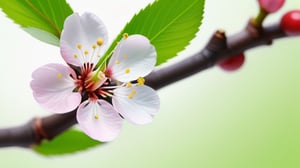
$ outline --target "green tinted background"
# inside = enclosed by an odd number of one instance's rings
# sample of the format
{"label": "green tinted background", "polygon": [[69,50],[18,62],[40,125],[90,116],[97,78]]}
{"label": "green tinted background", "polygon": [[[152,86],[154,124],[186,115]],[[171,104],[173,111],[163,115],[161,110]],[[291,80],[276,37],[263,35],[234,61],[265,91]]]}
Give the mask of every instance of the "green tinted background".
{"label": "green tinted background", "polygon": [[[84,167],[135,168],[169,167],[240,168],[263,168],[300,167],[300,54],[300,38],[277,40],[271,47],[261,47],[247,52],[246,62],[241,70],[233,73],[226,73],[216,67],[162,89],[159,93],[161,100],[161,110],[150,125],[142,126],[136,126],[125,123],[120,136],[113,142],[103,146],[74,154],[54,157],[43,157],[27,149],[15,148],[0,148],[0,167],[41,167],[45,168],[64,167],[80,168]],[[41,65],[52,62],[63,62],[59,55],[58,48],[42,43],[32,38],[16,26],[1,13],[0,18],[0,53],[1,57],[0,66],[1,85],[0,126],[5,127],[17,125],[26,122],[35,116],[50,115],[39,107],[32,97],[29,85],[31,72]],[[201,30],[186,51],[182,52],[178,58],[171,62],[179,61],[200,49],[206,42],[209,36],[218,28],[225,29],[229,35],[239,30],[245,25],[249,17],[255,15],[257,11],[256,0],[237,1],[233,0],[222,1],[216,0],[207,0],[205,16]],[[89,0],[84,1],[69,0],[71,5],[77,12],[90,11],[96,13],[106,24],[112,40],[134,13],[151,1],[147,0],[127,0],[95,1]],[[300,8],[300,2],[296,0],[288,0],[280,12],[267,18],[268,23],[277,21],[284,12],[291,9]]]}

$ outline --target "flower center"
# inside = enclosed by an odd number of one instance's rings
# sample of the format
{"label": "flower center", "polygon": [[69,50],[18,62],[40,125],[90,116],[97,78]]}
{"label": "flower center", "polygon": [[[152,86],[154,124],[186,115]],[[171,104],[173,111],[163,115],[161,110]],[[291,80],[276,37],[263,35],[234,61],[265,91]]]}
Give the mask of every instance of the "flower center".
{"label": "flower center", "polygon": [[84,63],[84,64],[80,69],[80,74],[77,75],[77,80],[76,78],[75,83],[79,92],[83,93],[81,94],[87,94],[85,95],[89,97],[88,98],[93,100],[93,99],[97,100],[99,93],[98,95],[99,90],[102,85],[107,85],[108,83],[107,77],[105,75],[102,71],[93,71],[94,67],[95,66],[91,63]]}

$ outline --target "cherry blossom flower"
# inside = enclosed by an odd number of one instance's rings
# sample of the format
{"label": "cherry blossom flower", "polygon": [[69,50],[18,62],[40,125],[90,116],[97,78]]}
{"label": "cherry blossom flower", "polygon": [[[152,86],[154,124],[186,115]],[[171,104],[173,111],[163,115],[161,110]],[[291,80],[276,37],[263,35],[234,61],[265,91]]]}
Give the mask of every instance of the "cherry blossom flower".
{"label": "cherry blossom flower", "polygon": [[85,133],[92,138],[101,141],[111,141],[120,133],[123,118],[134,124],[146,124],[151,122],[154,115],[158,112],[160,104],[158,96],[154,90],[144,84],[145,80],[143,77],[150,73],[154,68],[156,61],[156,52],[155,48],[146,37],[137,34],[128,36],[126,33],[112,53],[107,64],[105,59],[97,69],[95,66],[103,55],[107,47],[108,41],[107,31],[103,23],[98,17],[91,13],[85,13],[81,15],[74,13],[65,20],[64,27],[61,37],[60,45],[62,57],[69,66],[54,63],[45,65],[34,71],[32,75],[31,88],[32,88],[34,97],[41,106],[47,110],[56,113],[65,113],[77,109],[77,120],[80,126]]}

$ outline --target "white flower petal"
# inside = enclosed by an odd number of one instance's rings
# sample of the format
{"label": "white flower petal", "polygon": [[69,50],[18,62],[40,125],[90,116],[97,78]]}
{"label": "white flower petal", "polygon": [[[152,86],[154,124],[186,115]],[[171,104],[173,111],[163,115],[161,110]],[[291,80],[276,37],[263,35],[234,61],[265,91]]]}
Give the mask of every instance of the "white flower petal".
{"label": "white flower petal", "polygon": [[74,81],[70,76],[73,72],[69,67],[59,64],[48,64],[39,68],[33,72],[32,76],[33,80],[31,82],[31,89],[32,87],[34,97],[39,104],[44,108],[49,111],[57,113],[63,113],[71,111],[75,109],[79,105],[81,101],[81,97],[80,93],[72,92],[75,87]]}
{"label": "white flower petal", "polygon": [[143,77],[150,73],[153,70],[156,63],[156,51],[154,46],[150,42],[147,38],[141,35],[130,35],[127,39],[123,39],[118,45],[115,50],[109,62],[107,69],[113,79],[123,82],[127,82],[135,80],[139,77]]}
{"label": "white flower petal", "polygon": [[160,103],[159,98],[155,91],[151,88],[143,85],[144,86],[133,86],[129,88],[125,87],[121,87],[114,90],[114,97],[113,95],[112,101],[113,105],[118,112],[126,119],[135,124],[146,124],[151,122],[154,114],[158,112],[160,105]]}
{"label": "white flower petal", "polygon": [[106,141],[110,141],[116,138],[119,133],[121,129],[122,121],[122,119],[112,106],[112,105],[107,102],[103,100],[98,100],[94,102],[90,101],[87,100],[80,105],[77,112],[77,120],[80,126],[87,135],[94,139],[104,142]]}
{"label": "white flower petal", "polygon": [[[78,13],[74,13],[66,19],[64,24],[64,28],[62,32],[60,44],[62,57],[64,58],[67,63],[77,66],[81,66],[87,62],[96,64],[99,60],[99,56],[103,54],[107,47],[108,39],[107,31],[102,21],[95,15],[91,13],[85,13],[80,16]],[[102,38],[103,42],[102,46],[97,45],[97,40]],[[96,47],[94,50],[93,46]]]}

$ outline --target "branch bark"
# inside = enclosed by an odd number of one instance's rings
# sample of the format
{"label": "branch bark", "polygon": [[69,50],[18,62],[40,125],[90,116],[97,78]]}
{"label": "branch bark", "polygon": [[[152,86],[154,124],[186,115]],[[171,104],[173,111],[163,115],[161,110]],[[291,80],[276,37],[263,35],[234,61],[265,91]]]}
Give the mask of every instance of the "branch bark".
{"label": "branch bark", "polygon": [[154,88],[154,89],[158,89],[195,74],[201,71],[209,68],[213,66],[218,62],[229,57],[234,56],[245,51],[252,48],[263,45],[271,45],[273,40],[280,38],[286,37],[285,33],[281,29],[279,24],[270,25],[264,28],[260,27],[255,27],[250,20],[247,26],[240,32],[236,34],[226,37],[225,33],[221,30],[217,31],[211,38],[207,44],[202,50],[187,58],[177,63],[165,68],[154,71],[146,77],[146,84]]}
{"label": "branch bark", "polygon": [[[187,58],[175,64],[154,71],[146,77],[146,85],[147,85],[157,90],[202,71],[211,67],[220,61],[227,58],[238,54],[255,47],[263,45],[270,45],[274,39],[282,38],[286,36],[278,24],[270,25],[264,28],[260,27],[255,27],[250,20],[247,26],[243,30],[236,34],[226,37],[225,32],[221,31],[217,31],[211,38],[207,44],[202,50]],[[7,147],[12,146],[27,147],[41,143],[42,140],[50,140],[77,123],[76,118],[76,110],[65,114],[56,114],[41,118],[35,118],[22,126],[0,129],[0,147]]]}

